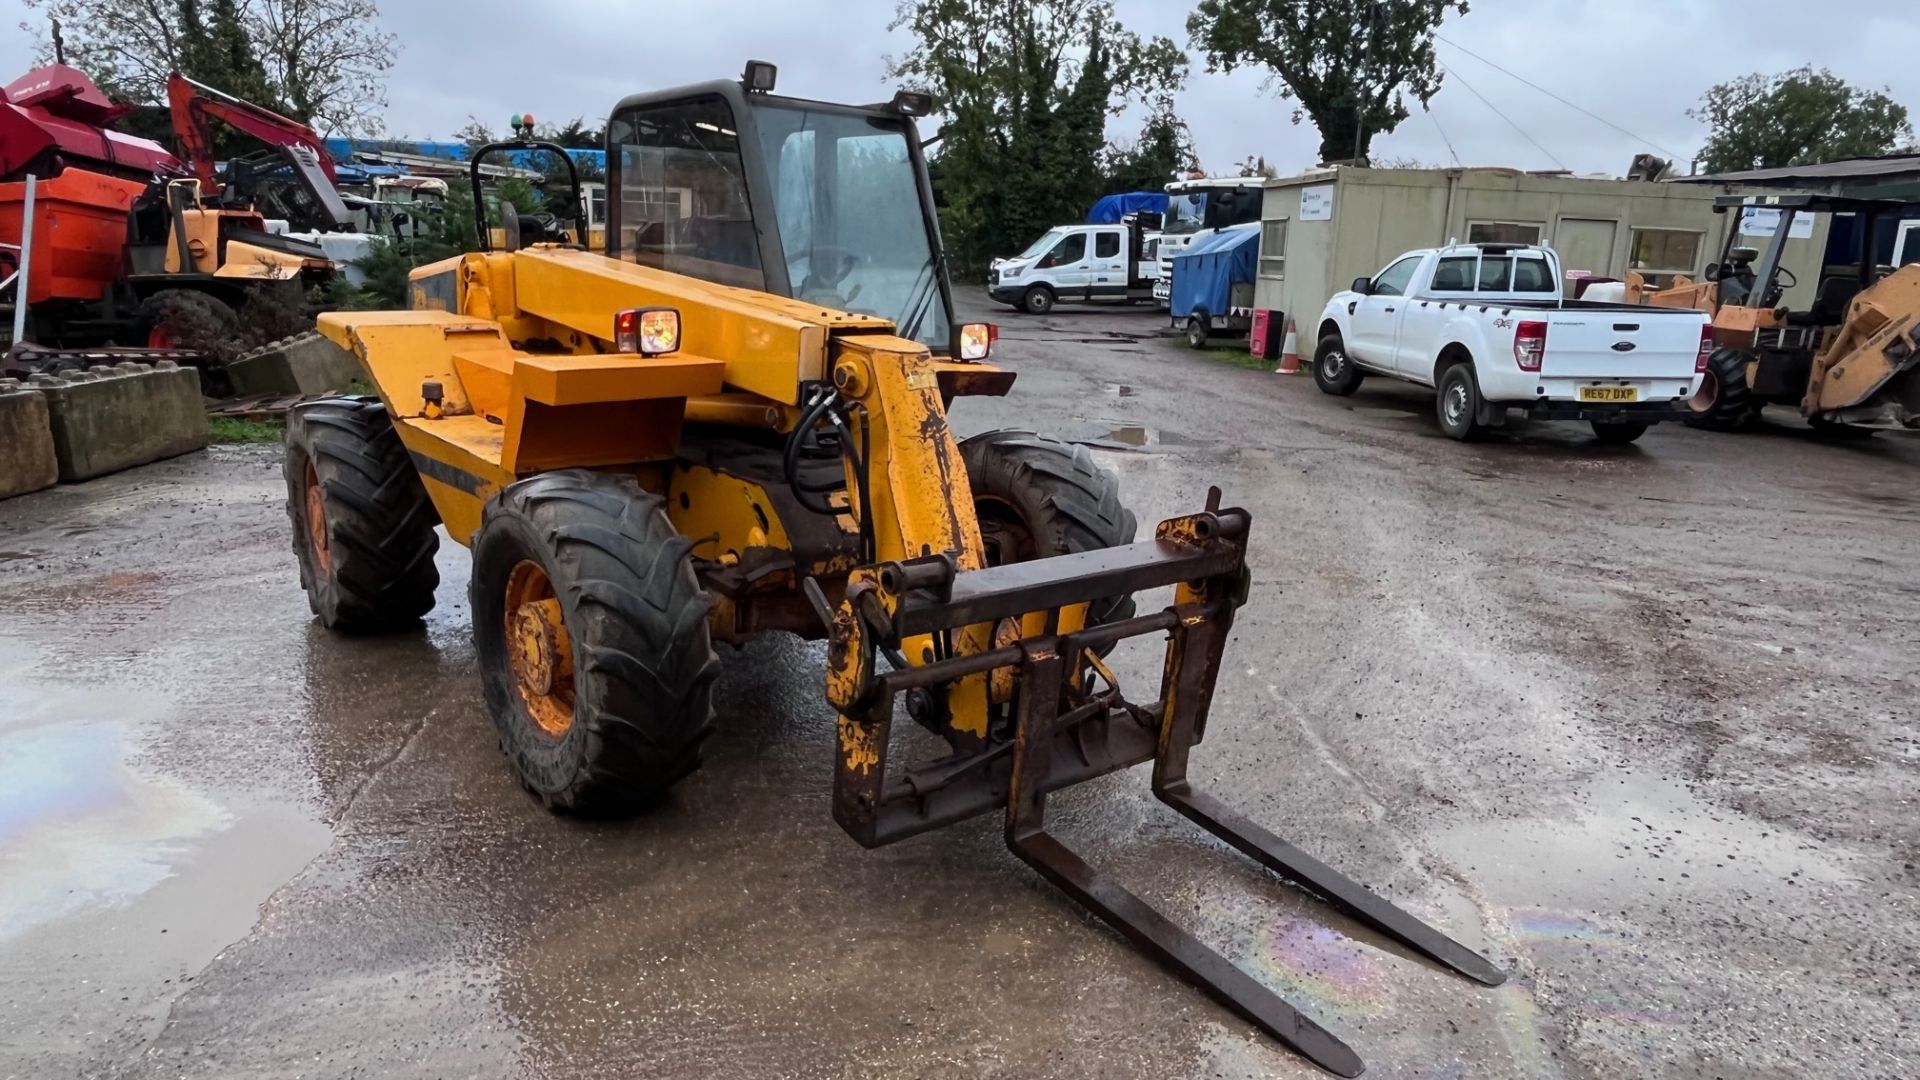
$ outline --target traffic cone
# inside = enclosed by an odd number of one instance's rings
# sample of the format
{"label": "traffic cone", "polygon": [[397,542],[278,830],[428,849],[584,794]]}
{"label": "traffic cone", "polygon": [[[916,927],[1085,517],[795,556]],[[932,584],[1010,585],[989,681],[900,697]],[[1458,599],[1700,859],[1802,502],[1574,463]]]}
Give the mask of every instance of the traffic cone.
{"label": "traffic cone", "polygon": [[1292,375],[1301,373],[1301,359],[1297,351],[1297,333],[1294,319],[1290,317],[1287,322],[1282,355],[1280,362],[1274,373]]}

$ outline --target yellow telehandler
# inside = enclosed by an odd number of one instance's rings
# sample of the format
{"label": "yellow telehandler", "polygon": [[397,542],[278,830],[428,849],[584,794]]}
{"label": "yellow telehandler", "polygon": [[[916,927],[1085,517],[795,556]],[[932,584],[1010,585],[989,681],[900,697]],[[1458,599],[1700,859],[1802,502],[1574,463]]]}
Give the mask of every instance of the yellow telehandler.
{"label": "yellow telehandler", "polygon": [[[1629,302],[1704,310],[1712,315],[1715,347],[1688,423],[1727,432],[1744,427],[1769,404],[1794,405],[1815,430],[1835,436],[1868,436],[1878,430],[1920,430],[1920,263],[1887,266],[1876,259],[1877,225],[1900,217],[1904,206],[1896,201],[1817,195],[1727,195],[1715,200],[1716,213],[1762,211],[1776,215],[1773,235],[1765,251],[1733,246],[1740,229],[1729,229],[1721,260],[1708,265],[1701,283],[1681,276],[1664,289],[1648,290],[1638,273],[1629,273],[1622,291]],[[1781,304],[1785,291],[1797,282],[1781,264],[1786,241],[1798,215],[1852,215],[1861,241],[1856,264],[1823,273],[1808,310],[1791,311]],[[1893,262],[1915,256],[1900,249]]]}
{"label": "yellow telehandler", "polygon": [[[409,310],[324,314],[321,331],[362,359],[378,395],[301,405],[288,419],[285,469],[301,579],[320,621],[345,632],[414,624],[434,603],[436,526],[473,551],[470,596],[478,665],[498,738],[522,784],[555,811],[616,812],[643,806],[697,766],[718,665],[711,644],[779,630],[827,641],[825,695],[839,715],[832,741],[834,818],[869,848],[999,809],[1011,850],[1141,948],[1324,1069],[1353,1077],[1363,1064],[1348,1046],[1085,862],[1044,830],[1048,793],[1149,760],[1157,796],[1227,842],[1381,933],[1485,985],[1505,979],[1496,966],[1197,790],[1185,776],[1189,750],[1201,738],[1228,631],[1247,588],[1248,515],[1211,494],[1203,510],[1166,520],[1142,543],[1116,483],[1080,446],[1021,430],[955,440],[945,409],[958,396],[1005,393],[1014,377],[988,362],[994,334],[986,324],[955,325],[916,118],[932,108],[921,94],[859,108],[773,95],[774,68],[755,61],[741,79],[625,98],[608,120],[608,233],[604,254],[561,240],[522,244],[525,229],[504,204],[503,246],[415,270]],[[1130,700],[1103,658],[1120,639],[1164,634],[1167,644],[1158,692]],[[901,763],[893,729],[897,708],[945,742],[939,757]],[[473,170],[491,153],[565,152],[521,137],[475,152]],[[1137,615],[1133,593],[1170,585],[1172,604]],[[563,235],[568,223],[546,221],[539,236]]]}

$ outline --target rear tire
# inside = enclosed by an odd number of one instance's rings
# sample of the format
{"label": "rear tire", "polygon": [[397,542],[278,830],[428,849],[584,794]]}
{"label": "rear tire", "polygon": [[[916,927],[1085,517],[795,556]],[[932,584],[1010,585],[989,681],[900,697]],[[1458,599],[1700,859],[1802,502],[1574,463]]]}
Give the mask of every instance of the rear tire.
{"label": "rear tire", "polygon": [[1203,316],[1189,316],[1185,330],[1186,341],[1190,349],[1201,350],[1206,348],[1210,334],[1209,327],[1209,320]]}
{"label": "rear tire", "polygon": [[198,353],[202,359],[196,365],[201,378],[203,393],[212,397],[232,396],[231,386],[223,366],[241,352],[239,318],[228,304],[204,293],[183,289],[164,289],[154,293],[141,304],[138,312],[136,345],[152,348],[178,349]]}
{"label": "rear tire", "polygon": [[553,810],[607,815],[633,811],[653,802],[699,765],[701,744],[711,730],[711,689],[719,670],[707,619],[711,603],[694,573],[690,543],[668,522],[661,500],[628,477],[566,469],[514,483],[488,504],[475,542],[470,592],[474,637],[485,697],[503,748],[523,784]]}
{"label": "rear tire", "polygon": [[1345,353],[1343,338],[1336,332],[1327,334],[1319,340],[1314,357],[1313,372],[1316,385],[1325,393],[1337,396],[1349,396],[1358,389],[1364,378],[1364,374]]}
{"label": "rear tire", "polygon": [[[990,566],[1133,544],[1137,526],[1135,515],[1121,503],[1118,476],[1096,464],[1087,448],[1048,436],[1020,430],[1000,430],[973,436],[960,444]],[[1132,618],[1136,607],[1132,594],[1098,600],[1089,605],[1087,625],[1098,625]]]}
{"label": "rear tire", "polygon": [[1030,315],[1043,316],[1049,313],[1054,307],[1056,299],[1051,289],[1045,286],[1038,285],[1028,288],[1021,298],[1020,309]]}
{"label": "rear tire", "polygon": [[1632,421],[1605,421],[1595,420],[1590,422],[1594,435],[1600,443],[1612,445],[1623,445],[1632,443],[1642,436],[1649,428],[1648,423]]}
{"label": "rear tire", "polygon": [[285,436],[284,470],[295,553],[311,610],[326,628],[350,632],[388,631],[412,626],[434,606],[438,575],[434,560],[438,547],[437,516],[410,458],[381,403],[371,398],[334,398],[299,406],[289,414]]}
{"label": "rear tire", "polygon": [[1686,424],[1700,429],[1725,432],[1736,431],[1752,422],[1758,413],[1752,398],[1747,372],[1748,356],[1739,350],[1723,348],[1711,353],[1701,389],[1689,403],[1695,414],[1686,419]]}
{"label": "rear tire", "polygon": [[1471,441],[1483,434],[1484,428],[1478,419],[1482,401],[1474,366],[1469,362],[1461,362],[1449,367],[1442,375],[1436,394],[1436,412],[1441,430],[1450,437],[1462,441]]}

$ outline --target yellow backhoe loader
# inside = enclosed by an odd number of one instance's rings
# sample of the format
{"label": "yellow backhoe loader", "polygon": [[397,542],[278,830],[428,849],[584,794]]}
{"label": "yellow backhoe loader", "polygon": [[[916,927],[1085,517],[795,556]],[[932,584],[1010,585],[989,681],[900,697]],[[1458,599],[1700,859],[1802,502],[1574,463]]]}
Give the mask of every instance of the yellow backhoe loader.
{"label": "yellow backhoe loader", "polygon": [[[1716,199],[1716,213],[1764,210],[1778,215],[1767,250],[1733,247],[1739,229],[1730,229],[1721,260],[1709,265],[1701,283],[1682,277],[1663,290],[1648,290],[1637,274],[1629,273],[1623,290],[1628,301],[1711,312],[1716,348],[1694,405],[1694,426],[1729,432],[1745,425],[1768,404],[1793,404],[1816,430],[1835,435],[1868,435],[1877,430],[1920,430],[1920,264],[1883,265],[1876,260],[1876,223],[1899,216],[1903,203],[1816,195],[1734,196]],[[1785,290],[1797,283],[1780,262],[1794,220],[1804,214],[1852,214],[1862,239],[1860,259],[1843,272],[1823,274],[1810,309],[1794,312],[1781,305]]]}
{"label": "yellow backhoe loader", "polygon": [[[561,241],[526,244],[508,207],[503,246],[415,270],[409,311],[327,313],[320,329],[362,359],[379,396],[311,402],[290,414],[285,465],[301,580],[321,622],[346,632],[413,624],[434,604],[436,525],[472,552],[470,596],[478,665],[498,738],[522,784],[557,812],[615,812],[641,808],[695,768],[712,723],[713,645],[778,630],[827,641],[825,695],[839,716],[830,738],[834,818],[869,848],[999,809],[1010,849],[1140,947],[1321,1067],[1347,1077],[1363,1068],[1351,1048],[1076,856],[1044,829],[1047,794],[1149,760],[1155,794],[1207,830],[1402,945],[1489,986],[1504,980],[1500,968],[1200,792],[1185,776],[1190,748],[1201,739],[1228,632],[1248,585],[1249,514],[1209,499],[1139,542],[1115,480],[1080,447],[1029,431],[997,431],[957,441],[945,416],[953,399],[1006,392],[1014,377],[990,363],[991,327],[955,326],[916,118],[932,108],[921,94],[861,108],[774,96],[772,65],[753,62],[742,79],[626,98],[609,117],[607,250]],[[1129,698],[1104,658],[1117,641],[1147,634],[1167,640],[1156,691]],[[911,762],[893,731],[897,709],[944,741],[939,756]],[[559,153],[526,133],[475,153]],[[1138,615],[1134,592],[1172,586],[1165,608]]]}

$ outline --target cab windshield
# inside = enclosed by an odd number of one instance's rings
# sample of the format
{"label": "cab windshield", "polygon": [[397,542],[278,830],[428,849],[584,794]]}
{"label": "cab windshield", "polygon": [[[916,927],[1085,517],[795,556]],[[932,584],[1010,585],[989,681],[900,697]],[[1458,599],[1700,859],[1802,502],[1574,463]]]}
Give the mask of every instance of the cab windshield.
{"label": "cab windshield", "polygon": [[1163,234],[1181,234],[1197,232],[1203,227],[1206,208],[1207,196],[1204,192],[1184,194],[1170,194],[1168,209],[1164,219]]}
{"label": "cab windshield", "polygon": [[771,173],[780,240],[794,297],[833,308],[876,315],[893,321],[900,334],[939,350],[947,346],[950,330],[940,291],[941,270],[931,245],[919,186],[903,121],[767,103],[756,108],[763,156]]}
{"label": "cab windshield", "polygon": [[1062,230],[1056,228],[1048,231],[1041,236],[1031,245],[1014,258],[1017,260],[1024,260],[1036,258],[1050,250],[1063,234]]}

